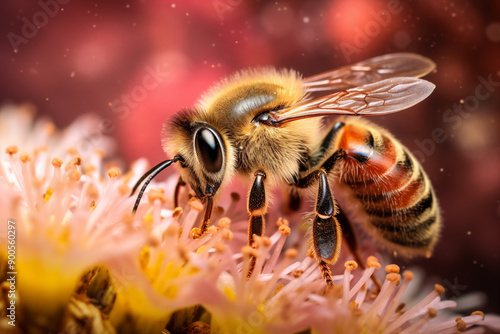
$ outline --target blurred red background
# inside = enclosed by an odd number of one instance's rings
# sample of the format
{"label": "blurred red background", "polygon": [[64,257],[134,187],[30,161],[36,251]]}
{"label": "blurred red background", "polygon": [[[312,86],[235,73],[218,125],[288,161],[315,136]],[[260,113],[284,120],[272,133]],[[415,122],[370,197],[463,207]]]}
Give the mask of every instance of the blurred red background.
{"label": "blurred red background", "polygon": [[[425,268],[446,288],[448,298],[456,298],[477,290],[485,291],[490,299],[484,310],[500,313],[500,133],[499,129],[500,87],[500,2],[452,1],[428,0],[408,3],[394,0],[284,1],[219,0],[209,1],[130,1],[18,0],[1,2],[0,103],[30,102],[36,106],[39,115],[49,116],[60,127],[67,125],[82,113],[97,113],[102,119],[103,132],[118,139],[121,156],[129,162],[144,156],[154,163],[165,158],[160,142],[162,123],[180,108],[191,106],[208,87],[230,73],[243,68],[268,65],[295,69],[307,76],[382,54],[397,52],[416,52],[432,59],[437,63],[437,71],[425,78],[438,85],[431,97],[408,111],[372,119],[388,129],[419,157],[433,182],[442,207],[445,227],[433,258],[411,261]],[[439,143],[432,139],[434,129],[442,129],[447,137]]]}

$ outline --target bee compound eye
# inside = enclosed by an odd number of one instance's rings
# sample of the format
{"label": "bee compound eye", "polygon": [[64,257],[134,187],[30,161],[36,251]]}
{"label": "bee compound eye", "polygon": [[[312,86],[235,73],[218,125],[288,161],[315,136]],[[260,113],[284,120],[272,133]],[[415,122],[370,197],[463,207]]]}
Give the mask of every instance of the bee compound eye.
{"label": "bee compound eye", "polygon": [[214,130],[207,128],[201,128],[196,132],[195,137],[195,148],[198,159],[202,165],[205,170],[211,173],[216,173],[220,171],[222,167],[223,161],[223,157],[222,146],[219,137]]}

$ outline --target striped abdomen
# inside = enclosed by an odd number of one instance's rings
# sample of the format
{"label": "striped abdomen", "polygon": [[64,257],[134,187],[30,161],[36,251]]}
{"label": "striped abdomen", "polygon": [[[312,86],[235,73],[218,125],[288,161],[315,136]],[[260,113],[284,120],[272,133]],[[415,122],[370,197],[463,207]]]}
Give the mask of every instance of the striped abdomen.
{"label": "striped abdomen", "polygon": [[354,195],[360,202],[366,218],[365,227],[388,247],[404,252],[425,254],[431,251],[438,237],[440,225],[439,208],[430,181],[420,165],[410,152],[389,133],[385,130],[365,122],[351,122],[347,121],[339,134],[338,141],[338,147],[347,150],[347,157],[341,170],[341,182],[349,187]]}

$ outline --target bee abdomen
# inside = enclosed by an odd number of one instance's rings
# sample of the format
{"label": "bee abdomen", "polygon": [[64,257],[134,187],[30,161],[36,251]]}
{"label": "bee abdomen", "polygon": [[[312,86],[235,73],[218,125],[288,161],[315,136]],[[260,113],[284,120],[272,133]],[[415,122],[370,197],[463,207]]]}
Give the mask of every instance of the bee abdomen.
{"label": "bee abdomen", "polygon": [[410,207],[401,209],[381,211],[374,211],[366,201],[362,201],[370,222],[382,238],[396,245],[411,248],[420,248],[426,250],[431,248],[436,240],[438,235],[440,222],[438,205],[431,188],[429,192],[420,199],[417,203]]}
{"label": "bee abdomen", "polygon": [[427,217],[422,216],[411,220],[399,220],[395,218],[388,220],[380,220],[374,219],[370,221],[383,238],[397,245],[412,248],[427,248],[432,245],[436,238],[436,230],[439,224],[439,216],[432,214]]}
{"label": "bee abdomen", "polygon": [[368,217],[368,222],[382,239],[387,243],[393,246],[400,246],[413,249],[430,250],[437,239],[440,223],[438,205],[430,181],[420,165],[408,150],[388,134],[366,128],[361,127],[350,129],[356,131],[356,141],[365,138],[363,147],[355,146],[358,151],[369,152],[367,160],[357,158],[358,152],[351,150],[347,152],[352,155],[352,159],[347,159],[343,177],[343,182],[351,188],[355,197],[362,203],[361,207]]}

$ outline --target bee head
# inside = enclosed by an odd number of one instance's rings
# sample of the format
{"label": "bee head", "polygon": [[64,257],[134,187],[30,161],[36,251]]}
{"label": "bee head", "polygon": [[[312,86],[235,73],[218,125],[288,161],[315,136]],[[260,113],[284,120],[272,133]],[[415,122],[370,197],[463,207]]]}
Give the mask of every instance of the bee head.
{"label": "bee head", "polygon": [[197,197],[202,198],[213,196],[221,185],[225,180],[225,176],[229,166],[228,152],[230,148],[227,137],[212,125],[204,121],[199,120],[196,116],[199,112],[189,110],[178,113],[165,127],[163,147],[167,154],[181,157],[180,172],[183,180],[187,182],[195,192]]}

